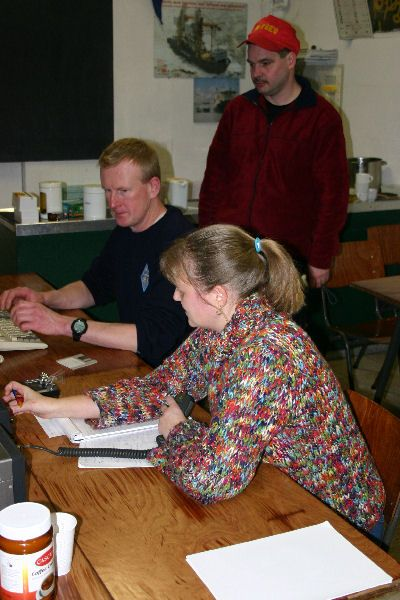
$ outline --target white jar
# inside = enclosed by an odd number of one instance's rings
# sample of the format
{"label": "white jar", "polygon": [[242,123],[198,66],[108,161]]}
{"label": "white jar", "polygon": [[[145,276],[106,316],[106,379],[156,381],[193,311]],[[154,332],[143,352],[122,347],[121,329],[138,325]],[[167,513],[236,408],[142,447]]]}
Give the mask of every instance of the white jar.
{"label": "white jar", "polygon": [[101,185],[95,184],[91,185],[84,185],[84,219],[89,220],[106,219],[106,202],[105,193]]}
{"label": "white jar", "polygon": [[48,220],[48,214],[60,215],[63,211],[62,202],[62,181],[44,181],[39,183],[40,199],[40,216],[42,220]]}

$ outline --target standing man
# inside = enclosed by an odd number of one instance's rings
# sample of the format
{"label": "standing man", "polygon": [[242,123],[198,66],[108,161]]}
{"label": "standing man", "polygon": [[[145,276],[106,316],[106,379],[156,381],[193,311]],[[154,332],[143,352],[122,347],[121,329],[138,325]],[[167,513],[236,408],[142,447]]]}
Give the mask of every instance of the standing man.
{"label": "standing man", "polygon": [[[157,153],[142,140],[131,138],[125,138],[114,142],[104,150],[99,159],[101,183],[105,191],[108,204],[116,220],[116,226],[101,253],[81,279],[56,290],[41,292],[19,287],[3,292],[0,296],[0,307],[11,311],[12,320],[23,330],[30,329],[42,334],[72,336],[74,340],[80,340],[97,345],[134,351],[150,364],[156,366],[179,345],[189,332],[186,316],[180,304],[173,300],[174,287],[161,275],[159,268],[160,255],[174,239],[194,229],[178,209],[171,207],[166,208],[160,198],[160,168]],[[104,304],[116,300],[121,323],[106,323],[70,317],[51,310],[83,308]]]}
{"label": "standing man", "polygon": [[199,225],[204,226],[214,223],[228,223],[241,226],[253,234],[271,238],[283,244],[292,255],[302,272],[306,273],[310,287],[319,287],[327,281],[332,260],[339,248],[339,234],[346,220],[348,200],[348,177],[344,135],[340,116],[331,104],[313,90],[306,79],[295,76],[296,59],[300,46],[295,30],[289,23],[270,14],[257,22],[246,40],[250,72],[255,88],[232,100],[225,109],[209,151],[206,170],[200,193],[199,210]]}

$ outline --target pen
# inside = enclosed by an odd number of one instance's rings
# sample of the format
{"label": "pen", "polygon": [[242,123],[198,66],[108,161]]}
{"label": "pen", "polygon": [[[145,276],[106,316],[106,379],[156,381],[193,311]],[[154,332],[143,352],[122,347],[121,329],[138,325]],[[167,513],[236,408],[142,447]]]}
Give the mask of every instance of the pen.
{"label": "pen", "polygon": [[22,406],[24,402],[24,398],[14,389],[11,390],[17,402],[17,404],[20,408]]}

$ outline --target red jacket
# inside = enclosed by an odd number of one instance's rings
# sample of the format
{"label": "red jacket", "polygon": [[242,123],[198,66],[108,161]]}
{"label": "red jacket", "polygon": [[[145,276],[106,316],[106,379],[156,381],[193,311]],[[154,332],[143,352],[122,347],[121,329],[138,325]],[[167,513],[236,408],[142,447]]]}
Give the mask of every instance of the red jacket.
{"label": "red jacket", "polygon": [[328,268],[339,247],[339,234],[346,220],[349,192],[347,162],[341,117],[331,104],[313,91],[307,79],[297,78],[303,90],[292,106],[269,123],[265,114],[265,100],[255,89],[232,100],[225,109],[209,151],[206,170],[200,193],[199,210],[199,225],[204,226],[215,223],[231,223],[242,227],[253,234],[274,239],[284,244],[294,257],[318,268]]}

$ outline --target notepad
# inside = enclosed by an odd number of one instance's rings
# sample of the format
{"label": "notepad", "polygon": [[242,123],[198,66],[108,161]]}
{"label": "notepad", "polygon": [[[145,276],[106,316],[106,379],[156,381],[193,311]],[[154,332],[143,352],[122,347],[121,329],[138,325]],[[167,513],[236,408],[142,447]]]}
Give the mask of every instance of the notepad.
{"label": "notepad", "polygon": [[247,597],[256,600],[329,600],[378,586],[390,583],[392,578],[335,530],[328,521],[320,524],[252,541],[187,556],[187,561],[217,600],[242,600]]}

